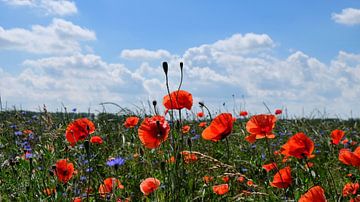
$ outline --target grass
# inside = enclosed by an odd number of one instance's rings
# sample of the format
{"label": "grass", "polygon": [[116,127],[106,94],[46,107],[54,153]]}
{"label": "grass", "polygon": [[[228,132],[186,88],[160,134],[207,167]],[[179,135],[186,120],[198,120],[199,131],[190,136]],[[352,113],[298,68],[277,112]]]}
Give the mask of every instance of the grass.
{"label": "grass", "polygon": [[[359,120],[319,119],[279,119],[274,130],[276,138],[267,141],[263,139],[251,144],[243,140],[248,134],[245,128],[248,118],[237,118],[232,133],[224,140],[217,142],[206,141],[200,137],[203,128],[198,126],[199,122],[204,121],[210,122],[209,116],[200,120],[189,113],[183,121],[170,123],[172,131],[168,140],[156,149],[147,149],[141,143],[137,134],[137,127],[130,129],[124,128],[123,123],[129,112],[121,115],[106,113],[96,115],[83,113],[49,113],[45,111],[38,113],[12,110],[0,112],[0,201],[71,201],[76,197],[81,197],[83,201],[114,201],[129,198],[134,201],[297,201],[299,197],[315,184],[321,185],[324,189],[328,201],[347,201],[351,198],[342,196],[342,189],[347,182],[358,182],[360,178],[360,169],[342,164],[338,159],[339,150],[345,147],[354,150],[360,141]],[[315,165],[308,170],[305,161],[292,158],[283,164],[279,156],[272,155],[296,132],[304,132],[314,141],[316,157],[308,160]],[[87,141],[82,141],[71,147],[65,138],[66,127],[71,121],[81,117],[87,117],[95,123],[96,129],[94,135],[100,136],[104,141],[102,145],[91,144]],[[270,162],[275,158],[280,168],[289,165],[292,169],[293,182],[289,188],[285,189],[276,188],[269,185],[276,171],[266,172],[261,166]],[[66,158],[74,164],[76,173],[68,183],[60,183],[51,171],[56,161]],[[124,189],[117,189],[106,197],[101,197],[97,192],[104,179],[109,177],[116,177],[124,185]],[[162,181],[159,189],[146,197],[140,190],[139,186],[142,180],[149,177],[154,177]],[[335,129],[343,129],[349,142],[345,144],[334,145],[330,144],[330,132]],[[221,178],[229,175],[229,192],[223,195],[213,194],[212,186],[225,183]],[[117,168],[107,166],[106,163],[110,157],[123,157],[127,162]],[[196,155],[197,160],[189,163],[184,161],[180,151],[190,151]],[[191,129],[186,135],[180,132],[180,125],[190,125]],[[32,158],[24,158],[25,149],[31,147]],[[208,184],[203,181],[203,176],[211,176],[215,179]],[[55,189],[56,193],[48,195],[44,193],[44,189]],[[18,133],[25,130],[34,131],[32,136]],[[238,182],[240,176],[246,177],[244,182]],[[169,160],[173,156],[176,162],[170,164]],[[246,183],[250,180],[255,184],[250,186]],[[150,115],[136,114],[142,118]],[[352,174],[351,178],[346,174]]]}

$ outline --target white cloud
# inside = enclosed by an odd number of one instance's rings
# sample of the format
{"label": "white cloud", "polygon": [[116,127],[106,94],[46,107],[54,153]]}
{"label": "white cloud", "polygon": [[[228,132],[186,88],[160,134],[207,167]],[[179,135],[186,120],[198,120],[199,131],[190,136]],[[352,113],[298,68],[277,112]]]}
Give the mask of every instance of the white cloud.
{"label": "white cloud", "polygon": [[336,23],[348,25],[353,25],[360,24],[360,9],[350,8],[346,8],[341,11],[341,13],[332,13],[332,18]]}
{"label": "white cloud", "polygon": [[[360,116],[360,108],[358,104],[360,92],[360,54],[339,51],[337,57],[333,58],[329,64],[300,51],[293,52],[285,58],[276,57],[273,40],[267,35],[255,34],[249,34],[241,35],[237,34],[229,38],[187,49],[181,57],[169,54],[169,79],[171,91],[177,89],[180,75],[179,68],[179,61],[184,61],[184,82],[182,88],[191,92],[195,99],[194,103],[205,101],[212,109],[224,111],[232,111],[234,94],[237,111],[243,102],[242,95],[246,102],[246,109],[253,113],[260,113],[267,112],[262,103],[266,102],[271,109],[286,107],[290,114],[302,115],[303,108],[307,115],[315,109],[322,111],[325,107],[331,116],[340,115],[347,118],[352,110],[354,116]],[[3,98],[11,103],[23,103],[33,107],[43,103],[55,106],[59,106],[60,101],[72,106],[82,106],[86,108],[89,104],[96,105],[103,101],[111,101],[126,106],[136,105],[156,98],[161,103],[162,98],[166,93],[165,80],[160,61],[158,65],[153,61],[153,57],[149,57],[135,69],[129,68],[122,64],[108,63],[95,54],[74,54],[69,56],[43,58],[36,60],[27,60],[23,62],[24,70],[18,75],[0,74],[0,87]]]}
{"label": "white cloud", "polygon": [[140,60],[147,60],[164,59],[168,59],[172,56],[171,55],[168,51],[160,49],[155,51],[143,49],[136,49],[128,50],[130,49],[126,49],[121,52],[121,57],[125,59]]}
{"label": "white cloud", "polygon": [[75,14],[78,12],[77,9],[75,2],[67,0],[1,0],[4,2],[10,5],[15,6],[26,6],[28,7],[40,9],[40,10],[45,12],[45,14],[50,15],[54,15],[63,16]]}
{"label": "white cloud", "polygon": [[68,21],[61,19],[54,18],[49,26],[45,26],[37,25],[33,25],[30,30],[21,28],[4,29],[4,28],[0,26],[0,49],[26,51],[31,53],[42,54],[65,54],[77,52],[81,52],[81,46],[80,41],[86,41],[95,40],[96,38],[95,32],[85,28],[83,28]]}

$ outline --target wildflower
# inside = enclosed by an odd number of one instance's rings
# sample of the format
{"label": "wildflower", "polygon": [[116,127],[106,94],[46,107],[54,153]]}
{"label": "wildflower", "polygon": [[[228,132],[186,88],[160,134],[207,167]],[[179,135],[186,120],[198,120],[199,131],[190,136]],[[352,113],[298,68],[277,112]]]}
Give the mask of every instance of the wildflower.
{"label": "wildflower", "polygon": [[226,194],[229,190],[229,185],[227,184],[219,184],[221,185],[216,185],[212,187],[214,193],[218,195],[222,195]]}
{"label": "wildflower", "polygon": [[143,122],[141,124],[138,130],[138,134],[141,141],[144,146],[151,149],[159,147],[161,143],[165,141],[168,137],[169,131],[170,131],[170,127],[168,123],[163,116],[162,116],[157,115],[150,118],[145,118]]}
{"label": "wildflower", "polygon": [[310,158],[314,156],[312,153],[314,150],[314,142],[303,133],[298,133],[291,137],[290,137],[286,144],[283,145],[281,149],[281,153],[285,155],[286,157],[291,156],[292,156],[299,159],[307,157]]}
{"label": "wildflower", "polygon": [[202,137],[206,140],[210,140],[216,142],[225,138],[231,133],[233,126],[233,122],[232,115],[229,113],[222,113],[215,117],[215,118],[211,123],[202,133]]}
{"label": "wildflower", "polygon": [[241,111],[239,114],[240,116],[245,117],[249,114],[248,113],[247,111]]}
{"label": "wildflower", "polygon": [[52,188],[47,188],[43,190],[43,193],[48,196],[53,195],[51,194],[56,194],[56,189]]}
{"label": "wildflower", "polygon": [[82,201],[81,197],[76,197],[71,201],[74,202],[81,202]]}
{"label": "wildflower", "polygon": [[251,118],[247,123],[246,126],[246,130],[251,134],[245,138],[248,142],[253,143],[258,139],[267,138],[271,138],[269,139],[275,138],[275,136],[272,132],[272,131],[275,126],[276,118],[274,115],[270,115],[260,114],[261,115],[256,115],[252,117]]}
{"label": "wildflower", "polygon": [[327,201],[325,197],[324,190],[321,186],[315,186],[311,188],[305,193],[306,194],[301,195],[301,197],[298,202],[325,202]]}
{"label": "wildflower", "polygon": [[33,131],[28,129],[26,130],[24,130],[23,133],[24,134],[26,135],[33,134]]}
{"label": "wildflower", "polygon": [[176,161],[174,156],[171,156],[167,161],[167,163],[175,163]]}
{"label": "wildflower", "polygon": [[273,162],[272,163],[266,164],[261,167],[267,171],[265,172],[269,172],[274,169],[277,168],[277,164]]}
{"label": "wildflower", "polygon": [[338,145],[340,141],[343,137],[344,135],[344,131],[337,129],[335,131],[334,129],[331,133],[332,144]]}
{"label": "wildflower", "polygon": [[355,150],[354,152],[349,151],[351,150],[345,149],[341,149],[339,152],[339,157],[338,157],[341,162],[347,165],[350,165],[356,167],[360,167],[360,146],[358,146]]}
{"label": "wildflower", "polygon": [[111,193],[116,189],[124,189],[124,187],[119,180],[113,177],[109,177],[111,178],[106,178],[100,186],[98,191],[101,196],[104,197],[107,193]]}
{"label": "wildflower", "polygon": [[92,138],[91,136],[90,142],[94,144],[96,143],[97,144],[102,144],[103,142],[102,138],[98,136],[93,136]]}
{"label": "wildflower", "polygon": [[188,92],[183,90],[179,90],[171,93],[170,92],[170,96],[168,95],[164,96],[163,101],[163,105],[164,105],[166,109],[181,109],[186,108],[190,111],[193,104],[193,100],[192,96],[193,95]]}
{"label": "wildflower", "polygon": [[359,183],[349,183],[345,184],[345,185],[343,189],[342,194],[345,197],[349,196],[356,195],[359,189]]}
{"label": "wildflower", "polygon": [[185,134],[189,132],[190,130],[190,126],[188,125],[186,125],[182,127],[182,133]]}
{"label": "wildflower", "polygon": [[251,180],[248,180],[247,183],[248,186],[253,186],[254,184],[255,183]]}
{"label": "wildflower", "polygon": [[72,145],[70,146],[74,146],[78,141],[83,140],[90,134],[91,134],[95,131],[95,127],[93,123],[89,119],[85,118],[79,118],[81,119],[77,119],[68,125],[66,131],[66,137],[67,141]]}
{"label": "wildflower", "polygon": [[207,176],[207,175],[203,177],[203,179],[205,183],[205,184],[209,184],[212,180],[213,182],[213,177],[209,176]]}
{"label": "wildflower", "polygon": [[206,127],[207,123],[205,122],[201,122],[197,125],[202,128]]}
{"label": "wildflower", "polygon": [[138,123],[139,122],[139,118],[135,116],[130,117],[126,118],[125,123],[124,121],[124,126],[127,128],[131,128],[135,127]]}
{"label": "wildflower", "polygon": [[146,178],[145,180],[141,182],[140,187],[141,192],[146,196],[152,193],[159,188],[160,184],[161,184],[159,180],[155,178]]}
{"label": "wildflower", "polygon": [[69,181],[71,179],[74,172],[74,168],[73,163],[68,163],[66,159],[61,159],[56,162],[56,164],[55,173],[59,181],[65,183]]}
{"label": "wildflower", "polygon": [[228,176],[223,176],[222,179],[225,183],[228,183],[230,179],[230,177]]}
{"label": "wildflower", "polygon": [[202,112],[198,112],[197,115],[197,117],[202,118],[200,117],[204,117],[204,113]]}
{"label": "wildflower", "polygon": [[181,154],[183,155],[183,159],[185,163],[189,163],[194,162],[198,160],[197,156],[193,153],[188,152],[186,151],[182,151]]}
{"label": "wildflower", "polygon": [[279,115],[282,114],[282,110],[280,109],[276,109],[275,111],[275,115]]}
{"label": "wildflower", "polygon": [[271,186],[279,188],[286,188],[290,186],[292,182],[291,172],[291,168],[288,166],[278,171],[275,175],[272,182],[270,184]]}
{"label": "wildflower", "polygon": [[109,159],[106,163],[108,166],[113,167],[113,166],[118,167],[124,164],[125,163],[125,159],[124,159],[120,157],[116,157],[118,158],[113,158]]}
{"label": "wildflower", "polygon": [[241,183],[245,181],[245,177],[243,176],[241,176],[237,178],[237,181]]}

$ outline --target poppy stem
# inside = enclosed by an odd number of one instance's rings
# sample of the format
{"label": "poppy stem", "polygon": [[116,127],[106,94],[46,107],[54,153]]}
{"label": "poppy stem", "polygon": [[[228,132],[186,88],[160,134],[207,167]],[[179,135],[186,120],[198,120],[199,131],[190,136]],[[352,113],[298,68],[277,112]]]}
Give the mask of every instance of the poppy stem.
{"label": "poppy stem", "polygon": [[227,162],[229,165],[230,155],[230,148],[229,144],[228,137],[225,138],[227,150]]}
{"label": "poppy stem", "polygon": [[314,186],[317,185],[316,178],[316,176],[313,176],[310,168],[309,163],[306,157],[304,158],[303,158],[307,167],[307,170],[309,174]]}

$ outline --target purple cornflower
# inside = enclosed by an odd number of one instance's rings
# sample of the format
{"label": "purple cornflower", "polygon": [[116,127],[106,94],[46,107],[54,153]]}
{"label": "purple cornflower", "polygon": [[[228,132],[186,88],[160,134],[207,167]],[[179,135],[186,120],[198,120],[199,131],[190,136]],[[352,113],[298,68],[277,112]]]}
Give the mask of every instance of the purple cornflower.
{"label": "purple cornflower", "polygon": [[196,135],[192,137],[191,136],[191,140],[196,140],[200,138],[200,135]]}
{"label": "purple cornflower", "polygon": [[125,159],[124,159],[120,157],[116,157],[118,158],[114,158],[106,162],[107,165],[111,167],[115,166],[116,167],[123,165],[125,163]]}

